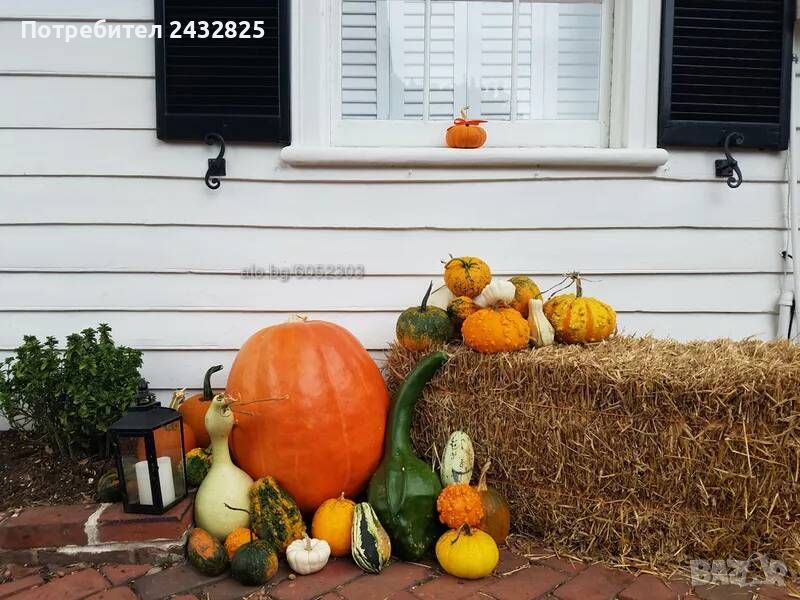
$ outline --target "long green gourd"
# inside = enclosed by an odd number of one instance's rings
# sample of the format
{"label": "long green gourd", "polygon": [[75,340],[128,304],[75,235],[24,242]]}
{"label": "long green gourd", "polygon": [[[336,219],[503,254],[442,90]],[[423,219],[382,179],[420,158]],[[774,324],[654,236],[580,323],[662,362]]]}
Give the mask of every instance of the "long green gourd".
{"label": "long green gourd", "polygon": [[423,388],[437,371],[449,358],[447,353],[439,351],[422,358],[406,378],[396,394],[392,405],[386,433],[385,453],[381,463],[370,482],[368,490],[368,500],[391,537],[393,548],[398,556],[405,560],[415,560],[421,558],[438,537],[441,528],[438,522],[436,510],[436,500],[442,488],[439,477],[428,464],[419,459],[414,453],[410,437],[410,432],[414,408]]}

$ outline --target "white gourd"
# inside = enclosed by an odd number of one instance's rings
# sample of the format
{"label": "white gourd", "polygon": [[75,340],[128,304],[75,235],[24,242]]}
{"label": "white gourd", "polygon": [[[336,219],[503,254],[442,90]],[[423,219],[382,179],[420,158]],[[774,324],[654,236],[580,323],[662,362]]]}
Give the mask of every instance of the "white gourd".
{"label": "white gourd", "polygon": [[483,308],[492,307],[501,304],[508,305],[514,300],[516,292],[516,287],[511,281],[497,280],[493,279],[474,300],[475,304]]}
{"label": "white gourd", "polygon": [[205,417],[205,425],[210,437],[213,461],[210,470],[198,489],[194,505],[196,525],[220,540],[224,540],[230,532],[239,527],[249,527],[249,516],[244,512],[229,510],[225,505],[236,507],[249,507],[248,492],[254,481],[248,474],[233,464],[229,453],[228,438],[234,423],[234,415],[231,405],[236,401],[223,394],[214,396]]}
{"label": "white gourd", "polygon": [[441,463],[440,478],[444,486],[460,483],[470,483],[474,467],[474,449],[470,437],[464,431],[454,431],[449,437],[444,450]]}
{"label": "white gourd", "polygon": [[455,295],[450,291],[446,285],[441,285],[441,287],[437,288],[430,294],[427,305],[439,308],[443,310],[447,310],[449,302],[455,298]]}
{"label": "white gourd", "polygon": [[304,534],[304,538],[293,541],[287,548],[286,553],[286,558],[289,565],[292,570],[301,575],[308,575],[319,571],[326,566],[330,556],[331,550],[327,541],[309,537]]}
{"label": "white gourd", "polygon": [[543,301],[540,299],[530,299],[529,304],[528,321],[531,333],[530,338],[535,347],[539,348],[554,344],[554,328],[543,312]]}

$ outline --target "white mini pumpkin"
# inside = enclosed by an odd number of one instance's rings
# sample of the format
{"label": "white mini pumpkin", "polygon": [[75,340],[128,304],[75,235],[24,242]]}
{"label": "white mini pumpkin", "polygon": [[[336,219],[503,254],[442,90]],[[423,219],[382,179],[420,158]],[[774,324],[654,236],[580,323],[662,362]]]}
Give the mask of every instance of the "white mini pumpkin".
{"label": "white mini pumpkin", "polygon": [[306,534],[303,539],[294,540],[287,548],[286,553],[286,558],[289,565],[292,570],[301,575],[311,574],[319,571],[326,566],[330,556],[331,550],[327,541],[308,537]]}
{"label": "white mini pumpkin", "polygon": [[503,280],[495,280],[493,279],[474,300],[475,304],[483,308],[492,307],[501,304],[506,305],[510,305],[515,298],[516,288],[512,282]]}

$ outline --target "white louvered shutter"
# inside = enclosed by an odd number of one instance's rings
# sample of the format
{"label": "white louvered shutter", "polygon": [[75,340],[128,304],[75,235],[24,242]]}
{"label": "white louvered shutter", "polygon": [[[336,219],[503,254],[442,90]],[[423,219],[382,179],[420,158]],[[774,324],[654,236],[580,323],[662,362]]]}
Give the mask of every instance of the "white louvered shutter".
{"label": "white louvered shutter", "polygon": [[377,10],[378,0],[343,0],[342,5],[342,29],[341,70],[342,116],[347,119],[377,119],[379,114],[378,105],[379,88],[378,79],[378,47]]}
{"label": "white louvered shutter", "polygon": [[[389,51],[390,72],[384,85],[389,94],[389,119],[421,119],[426,116],[432,120],[452,118],[455,103],[466,96],[463,82],[459,90],[458,74],[464,71],[466,64],[457,49],[457,32],[464,26],[459,27],[459,20],[464,20],[466,9],[464,2],[449,0],[431,0],[429,22],[426,22],[426,3],[422,0],[393,0],[388,3],[388,16],[391,40]],[[427,115],[423,100],[426,92],[426,38],[430,47],[427,51],[428,95]]]}
{"label": "white louvered shutter", "polygon": [[[492,120],[509,120],[515,111],[515,119],[596,119],[599,98],[601,17],[600,4],[550,3],[520,2],[517,9],[516,66],[513,61],[514,27],[514,6],[512,2],[481,1],[470,3],[469,36],[470,76],[469,101],[473,115]],[[512,108],[513,78],[516,69],[516,111]]]}
{"label": "white louvered shutter", "polygon": [[344,119],[449,120],[464,106],[471,106],[470,117],[492,120],[565,119],[595,120],[598,116],[600,80],[601,6],[599,0],[592,3],[468,0],[342,0],[342,115]]}
{"label": "white louvered shutter", "polygon": [[600,81],[601,12],[599,4],[563,4],[558,6],[557,29],[558,56],[556,74],[556,114],[551,118],[574,119],[598,119]]}

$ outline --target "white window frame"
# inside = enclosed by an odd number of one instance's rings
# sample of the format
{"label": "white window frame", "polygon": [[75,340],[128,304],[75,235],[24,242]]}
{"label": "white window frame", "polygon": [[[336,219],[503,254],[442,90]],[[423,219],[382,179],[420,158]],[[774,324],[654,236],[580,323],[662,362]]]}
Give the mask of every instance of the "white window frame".
{"label": "white window frame", "polygon": [[[600,64],[598,118],[594,120],[539,119],[510,121],[490,120],[485,125],[492,147],[608,147],[609,131],[611,76],[611,57],[613,26],[613,0],[604,0],[602,6],[601,55],[603,59]],[[333,106],[334,121],[331,136],[331,145],[339,147],[436,147],[442,145],[447,122],[442,120],[369,120],[342,119],[341,114],[341,82],[334,91]],[[341,81],[341,60],[331,67],[335,69],[333,76],[336,80]],[[341,14],[332,15],[334,30],[341,31]],[[389,69],[388,65],[379,65],[379,78],[385,76],[380,69]],[[516,91],[515,86],[511,89],[512,102]],[[591,0],[590,4],[599,4],[601,0]],[[378,2],[378,7],[385,7],[385,3]]]}
{"label": "white window frame", "polygon": [[[592,147],[575,145],[565,147],[556,139],[576,121],[552,121],[558,137],[547,132],[549,121],[538,121],[544,132],[539,140],[548,145],[532,147],[521,140],[518,147],[488,147],[469,152],[431,146],[430,133],[413,131],[414,121],[348,121],[344,131],[340,128],[341,92],[340,67],[340,0],[292,0],[292,145],[283,149],[281,156],[286,163],[298,167],[329,166],[402,166],[489,167],[558,166],[653,169],[666,163],[668,156],[665,150],[656,148],[661,0],[614,0],[608,3],[614,17],[602,21],[614,24],[607,34],[612,68],[606,80],[611,92],[603,94],[608,108],[600,113],[608,115],[602,142]],[[517,124],[496,122],[490,126],[512,128]],[[396,142],[407,138],[398,129],[409,130],[408,145]],[[445,123],[437,121],[439,137]],[[377,146],[384,138],[387,145]]]}

